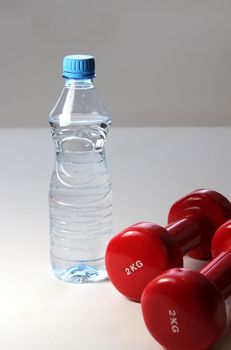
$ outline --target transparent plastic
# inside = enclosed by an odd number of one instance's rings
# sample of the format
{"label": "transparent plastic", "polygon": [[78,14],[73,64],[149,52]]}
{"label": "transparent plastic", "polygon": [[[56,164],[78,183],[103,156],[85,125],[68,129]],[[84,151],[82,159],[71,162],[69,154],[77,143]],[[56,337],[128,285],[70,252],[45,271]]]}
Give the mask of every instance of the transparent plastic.
{"label": "transparent plastic", "polygon": [[50,254],[52,270],[57,277],[62,280],[75,283],[100,281],[107,278],[104,259],[106,246],[112,235],[112,200],[111,183],[108,171],[104,146],[111,123],[111,118],[100,98],[95,88],[92,80],[79,80],[67,79],[62,93],[57,103],[51,112],[49,118],[56,154],[55,164],[51,178],[49,194],[50,222]]}

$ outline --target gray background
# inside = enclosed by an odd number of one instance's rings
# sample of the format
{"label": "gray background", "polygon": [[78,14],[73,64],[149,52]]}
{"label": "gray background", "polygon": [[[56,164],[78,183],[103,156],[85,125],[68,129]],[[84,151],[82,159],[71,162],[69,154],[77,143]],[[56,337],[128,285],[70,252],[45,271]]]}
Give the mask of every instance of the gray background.
{"label": "gray background", "polygon": [[47,127],[47,114],[54,104],[63,86],[61,75],[61,62],[64,55],[74,53],[91,53],[96,57],[97,71],[97,87],[113,117],[113,126],[150,126],[161,125],[165,126],[202,125],[231,125],[231,1],[225,0],[94,0],[20,0],[0,0],[0,41],[1,47],[0,78],[0,127]]}

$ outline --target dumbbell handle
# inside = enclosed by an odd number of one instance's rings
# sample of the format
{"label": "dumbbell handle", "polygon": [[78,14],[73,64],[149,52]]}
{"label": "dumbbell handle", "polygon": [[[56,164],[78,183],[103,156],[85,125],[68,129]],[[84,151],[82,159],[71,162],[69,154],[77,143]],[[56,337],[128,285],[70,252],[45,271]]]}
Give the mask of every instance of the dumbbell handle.
{"label": "dumbbell handle", "polygon": [[226,300],[230,295],[231,297],[231,248],[230,246],[230,250],[224,252],[219,255],[203,268],[200,272],[202,274],[210,281],[214,284],[216,285],[223,295]]}
{"label": "dumbbell handle", "polygon": [[202,238],[199,229],[200,229],[200,225],[198,221],[194,221],[193,218],[187,218],[180,220],[170,224],[169,225],[165,227],[168,232],[174,239],[174,240],[178,245],[182,253],[182,255],[186,255],[191,249],[197,247],[200,243]]}

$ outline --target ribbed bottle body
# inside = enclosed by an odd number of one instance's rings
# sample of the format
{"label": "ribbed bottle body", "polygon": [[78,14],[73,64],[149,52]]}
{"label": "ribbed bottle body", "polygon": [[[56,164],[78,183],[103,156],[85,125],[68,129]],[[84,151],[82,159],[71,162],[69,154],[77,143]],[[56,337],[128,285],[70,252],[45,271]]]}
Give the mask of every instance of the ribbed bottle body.
{"label": "ribbed bottle body", "polygon": [[105,250],[108,242],[112,235],[112,197],[111,184],[106,159],[104,145],[111,122],[103,117],[96,118],[93,123],[89,124],[78,121],[68,126],[61,126],[57,122],[57,116],[49,119],[52,129],[52,134],[56,152],[55,164],[51,178],[49,195],[50,217],[50,248],[52,269],[57,277],[68,282],[77,282],[98,281],[106,278],[104,259]]}

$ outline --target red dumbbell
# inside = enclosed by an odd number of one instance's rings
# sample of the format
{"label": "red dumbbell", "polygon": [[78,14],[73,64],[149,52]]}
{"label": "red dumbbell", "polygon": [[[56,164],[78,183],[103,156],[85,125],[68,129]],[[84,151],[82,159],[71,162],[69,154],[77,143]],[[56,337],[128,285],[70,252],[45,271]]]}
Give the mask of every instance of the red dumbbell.
{"label": "red dumbbell", "polygon": [[231,220],[230,220],[226,222],[216,231],[216,232],[212,240],[212,255],[213,257],[217,257],[220,254],[230,249],[231,247]]}
{"label": "red dumbbell", "polygon": [[225,299],[231,296],[231,219],[217,230],[212,241],[212,250],[214,259],[199,272],[192,271],[180,268],[172,269],[162,274],[149,283],[145,289],[142,296],[142,310],[144,319],[147,327],[155,339],[163,346],[170,350],[179,350],[183,349],[192,350],[203,350],[207,349],[220,337],[224,330],[227,322],[226,318]]}
{"label": "red dumbbell", "polygon": [[176,202],[171,208],[168,217],[168,221],[169,225],[165,228],[155,224],[149,223],[139,223],[126,229],[111,239],[106,250],[106,266],[108,274],[114,286],[124,295],[133,300],[140,300],[143,290],[150,281],[160,273],[170,268],[183,266],[183,256],[189,252],[191,257],[202,259],[209,259],[211,256],[211,240],[215,230],[231,217],[231,204],[224,196],[214,191],[201,189],[191,193]]}

